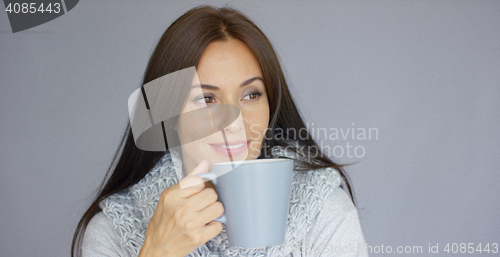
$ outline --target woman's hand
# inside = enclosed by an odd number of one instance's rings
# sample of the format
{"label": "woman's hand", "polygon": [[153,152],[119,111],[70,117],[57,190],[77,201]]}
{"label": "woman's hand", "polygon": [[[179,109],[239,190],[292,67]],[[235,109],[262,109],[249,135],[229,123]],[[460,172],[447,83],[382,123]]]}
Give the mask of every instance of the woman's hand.
{"label": "woman's hand", "polygon": [[209,163],[205,159],[189,174],[178,183],[168,188],[162,192],[159,202],[147,228],[145,240],[138,257],[168,256],[167,257],[187,255],[219,234],[222,229],[222,223],[213,220],[223,215],[224,209],[222,203],[217,201],[218,197],[213,187],[207,187],[203,179],[194,175],[208,172]]}

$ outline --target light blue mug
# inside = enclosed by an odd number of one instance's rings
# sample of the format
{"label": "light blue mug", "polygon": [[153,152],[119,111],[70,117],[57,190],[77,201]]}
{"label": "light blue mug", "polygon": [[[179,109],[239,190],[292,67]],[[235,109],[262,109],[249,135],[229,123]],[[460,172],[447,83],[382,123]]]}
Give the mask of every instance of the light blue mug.
{"label": "light blue mug", "polygon": [[219,198],[225,209],[224,214],[216,220],[225,224],[226,232],[230,247],[259,248],[264,248],[271,245],[279,245],[284,243],[287,227],[293,170],[293,160],[282,158],[276,159],[261,159],[215,163],[211,165],[211,171],[197,176],[210,180],[214,185]]}

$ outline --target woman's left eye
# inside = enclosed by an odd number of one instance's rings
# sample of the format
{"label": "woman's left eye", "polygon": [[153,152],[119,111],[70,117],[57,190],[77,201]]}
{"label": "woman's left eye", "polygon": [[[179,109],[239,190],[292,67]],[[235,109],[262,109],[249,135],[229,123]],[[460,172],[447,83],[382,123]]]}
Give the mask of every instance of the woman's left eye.
{"label": "woman's left eye", "polygon": [[247,95],[242,99],[245,99],[254,100],[260,97],[263,94],[260,92],[253,92]]}

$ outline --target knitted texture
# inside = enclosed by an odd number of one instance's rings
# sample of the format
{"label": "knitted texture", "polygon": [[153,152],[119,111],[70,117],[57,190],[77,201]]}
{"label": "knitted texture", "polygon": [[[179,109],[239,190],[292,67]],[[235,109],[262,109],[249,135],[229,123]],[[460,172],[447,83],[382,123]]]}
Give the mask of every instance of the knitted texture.
{"label": "knitted texture", "polygon": [[[312,171],[294,171],[292,182],[287,228],[284,245],[274,245],[259,249],[251,249],[239,247],[229,247],[224,224],[221,233],[188,255],[192,257],[199,256],[207,257],[212,255],[235,256],[284,256],[293,251],[299,245],[310,229],[316,216],[320,211],[324,201],[333,190],[341,184],[341,178],[338,172],[331,168]],[[168,151],[154,167],[140,182],[129,188],[113,195],[101,202],[100,206],[107,217],[111,219],[120,236],[122,244],[131,256],[137,256],[144,242],[146,230],[149,222],[154,213],[162,191],[178,182],[182,177],[182,163],[177,153]],[[293,154],[278,147],[274,147],[272,153],[273,157],[277,158],[282,157],[294,158]]]}

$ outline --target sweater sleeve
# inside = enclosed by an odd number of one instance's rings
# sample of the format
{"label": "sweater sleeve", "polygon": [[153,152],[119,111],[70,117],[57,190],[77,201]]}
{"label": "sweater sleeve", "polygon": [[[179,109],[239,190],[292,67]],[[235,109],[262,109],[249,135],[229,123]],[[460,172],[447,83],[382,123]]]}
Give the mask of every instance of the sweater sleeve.
{"label": "sweater sleeve", "polygon": [[100,212],[94,216],[89,223],[85,232],[82,244],[82,257],[128,257],[130,256],[126,250],[122,248],[118,233],[114,227],[113,222],[105,216],[103,212]]}
{"label": "sweater sleeve", "polygon": [[310,231],[304,239],[301,245],[292,252],[292,256],[305,256],[309,257],[324,256],[352,256],[363,257],[368,256],[365,241],[360,224],[357,210],[349,197],[342,188],[336,187],[333,192],[325,199],[322,210],[317,215],[314,223]]}

